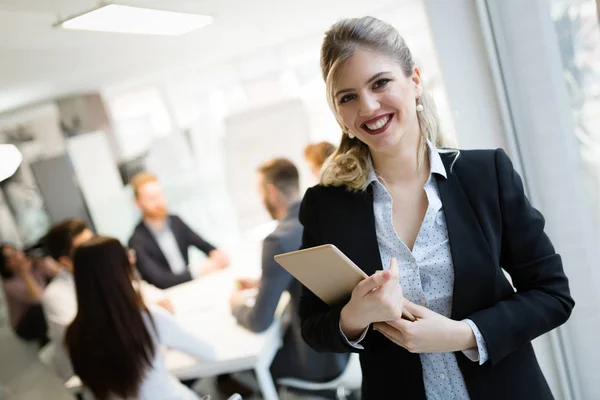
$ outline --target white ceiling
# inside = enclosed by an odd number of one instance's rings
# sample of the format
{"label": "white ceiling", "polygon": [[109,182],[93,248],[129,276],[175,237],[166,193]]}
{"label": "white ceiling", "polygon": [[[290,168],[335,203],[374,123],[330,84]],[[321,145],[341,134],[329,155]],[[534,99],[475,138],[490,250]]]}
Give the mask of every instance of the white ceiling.
{"label": "white ceiling", "polygon": [[[292,40],[297,40],[309,35],[319,35],[336,20],[347,16],[377,15],[385,18],[386,9],[398,9],[399,0],[161,0],[126,0],[114,2],[172,10],[189,11],[215,16],[215,24],[180,37],[141,36],[64,30],[52,27],[59,14],[66,17],[96,6],[97,0],[0,0],[0,112],[30,103],[78,91],[99,89],[143,76],[190,66],[210,65]],[[402,0],[402,6],[415,3],[421,0]]]}

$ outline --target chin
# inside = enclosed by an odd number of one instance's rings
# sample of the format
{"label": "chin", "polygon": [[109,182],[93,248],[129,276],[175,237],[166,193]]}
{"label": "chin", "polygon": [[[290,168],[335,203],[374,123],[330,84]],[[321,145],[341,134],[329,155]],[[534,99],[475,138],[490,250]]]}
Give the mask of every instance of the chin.
{"label": "chin", "polygon": [[387,134],[387,132],[374,137],[367,137],[368,141],[365,142],[371,150],[378,151],[383,151],[397,147],[401,141],[402,135],[397,132]]}

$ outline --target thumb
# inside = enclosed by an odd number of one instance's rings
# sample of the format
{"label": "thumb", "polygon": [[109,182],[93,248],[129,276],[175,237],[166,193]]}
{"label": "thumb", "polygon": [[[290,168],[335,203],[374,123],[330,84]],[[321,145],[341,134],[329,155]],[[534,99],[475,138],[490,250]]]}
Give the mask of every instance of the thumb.
{"label": "thumb", "polygon": [[392,274],[387,271],[378,271],[362,281],[357,285],[355,289],[356,293],[362,297],[366,296],[368,294],[375,289],[383,285],[387,282],[392,278]]}

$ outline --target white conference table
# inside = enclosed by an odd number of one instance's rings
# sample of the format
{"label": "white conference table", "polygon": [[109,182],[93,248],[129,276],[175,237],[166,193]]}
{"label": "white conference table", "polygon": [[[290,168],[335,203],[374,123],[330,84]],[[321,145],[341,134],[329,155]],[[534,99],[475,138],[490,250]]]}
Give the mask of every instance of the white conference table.
{"label": "white conference table", "polygon": [[237,275],[235,270],[227,270],[223,271],[182,284],[164,291],[175,307],[175,316],[186,329],[214,346],[216,354],[216,360],[209,362],[200,362],[189,356],[176,350],[169,350],[165,356],[168,370],[180,379],[190,379],[248,370],[254,370],[256,374],[263,398],[267,400],[278,399],[277,390],[269,371],[270,365],[281,344],[282,336],[281,311],[287,302],[282,298],[276,319],[268,330],[259,334],[253,333],[238,325],[231,313],[229,300]]}

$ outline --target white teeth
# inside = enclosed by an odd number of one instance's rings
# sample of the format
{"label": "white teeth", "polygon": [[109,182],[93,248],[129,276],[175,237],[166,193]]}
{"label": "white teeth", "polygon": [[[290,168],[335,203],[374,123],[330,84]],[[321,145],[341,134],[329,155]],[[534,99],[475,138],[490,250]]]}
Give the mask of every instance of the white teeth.
{"label": "white teeth", "polygon": [[385,117],[381,119],[377,122],[373,124],[365,124],[368,129],[371,130],[377,130],[383,127],[389,121],[390,117],[388,116]]}

